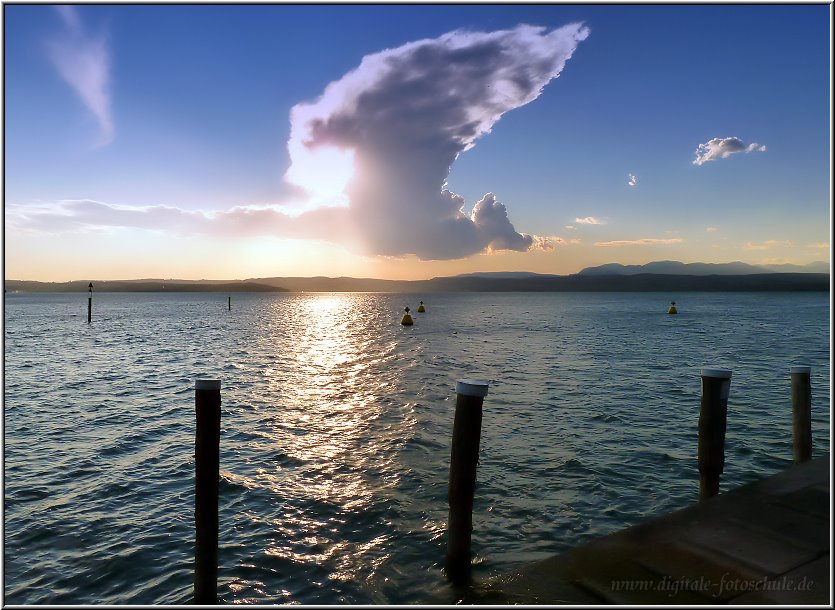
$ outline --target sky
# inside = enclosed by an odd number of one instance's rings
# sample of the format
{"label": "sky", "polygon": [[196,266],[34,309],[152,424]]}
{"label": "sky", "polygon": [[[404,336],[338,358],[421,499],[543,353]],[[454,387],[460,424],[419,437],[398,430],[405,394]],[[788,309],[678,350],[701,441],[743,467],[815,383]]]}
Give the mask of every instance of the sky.
{"label": "sky", "polygon": [[415,279],[484,271],[525,271],[566,274],[604,263],[640,264],[656,260],[803,264],[831,259],[830,5],[32,5],[4,5],[4,277],[47,281],[147,278],[222,279],[315,275]]}

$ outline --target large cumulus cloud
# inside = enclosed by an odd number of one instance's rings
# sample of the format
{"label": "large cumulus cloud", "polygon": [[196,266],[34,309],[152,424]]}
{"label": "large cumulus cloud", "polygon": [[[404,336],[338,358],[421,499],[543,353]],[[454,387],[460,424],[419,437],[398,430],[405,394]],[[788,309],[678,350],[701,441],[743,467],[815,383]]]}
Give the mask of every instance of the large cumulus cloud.
{"label": "large cumulus cloud", "polygon": [[347,189],[353,224],[371,253],[390,255],[414,254],[424,259],[461,258],[488,249],[526,250],[535,242],[532,236],[516,232],[503,205],[489,192],[467,215],[463,198],[445,188],[450,167],[460,153],[468,149],[495,124],[504,113],[535,100],[549,81],[558,76],[580,41],[588,37],[588,29],[577,23],[550,31],[545,28],[522,25],[514,29],[488,33],[452,32],[435,39],[419,41],[364,57],[358,68],[327,86],[322,96],[313,103],[296,105],[291,112],[292,131],[288,149],[294,159],[317,147],[333,147],[353,151],[356,174]]}

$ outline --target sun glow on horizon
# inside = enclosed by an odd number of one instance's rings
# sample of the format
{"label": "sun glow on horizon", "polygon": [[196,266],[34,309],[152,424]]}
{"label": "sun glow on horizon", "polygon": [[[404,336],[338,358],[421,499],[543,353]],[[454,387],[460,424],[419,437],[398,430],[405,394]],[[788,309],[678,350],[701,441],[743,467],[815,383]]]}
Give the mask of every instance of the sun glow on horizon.
{"label": "sun glow on horizon", "polygon": [[292,164],[284,176],[287,181],[301,188],[308,193],[309,199],[307,204],[309,208],[325,206],[336,207],[348,207],[349,201],[345,191],[349,183],[355,176],[354,153],[353,149],[344,149],[328,146],[312,148],[302,145],[291,145]]}

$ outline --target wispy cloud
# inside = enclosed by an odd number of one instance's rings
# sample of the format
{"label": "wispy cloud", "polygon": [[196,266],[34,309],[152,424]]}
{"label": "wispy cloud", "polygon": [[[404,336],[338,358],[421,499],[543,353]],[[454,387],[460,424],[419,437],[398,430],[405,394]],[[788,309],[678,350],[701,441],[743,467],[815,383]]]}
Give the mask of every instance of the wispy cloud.
{"label": "wispy cloud", "polygon": [[595,242],[593,246],[602,247],[614,247],[637,246],[664,245],[668,245],[682,243],[684,240],[680,238],[671,238],[667,239],[655,238],[641,238],[643,239],[631,240],[618,240],[603,242]]}
{"label": "wispy cloud", "polygon": [[756,143],[752,143],[747,145],[740,139],[736,137],[728,137],[726,138],[714,138],[703,144],[699,144],[693,164],[699,166],[707,162],[726,157],[741,152],[749,153],[755,151],[765,152],[767,150],[766,146]]}
{"label": "wispy cloud", "polygon": [[92,35],[85,32],[83,24],[76,8],[70,5],[62,5],[55,7],[62,24],[62,29],[46,42],[47,55],[59,74],[79,97],[84,105],[95,117],[100,129],[100,138],[98,144],[103,146],[111,142],[114,135],[114,126],[111,113],[110,84],[110,68],[111,62],[107,39],[103,33]]}
{"label": "wispy cloud", "polygon": [[582,218],[575,218],[574,222],[578,224],[591,225],[598,225],[605,224],[603,220],[598,219],[594,217],[589,216]]}
{"label": "wispy cloud", "polygon": [[634,175],[630,173],[629,175],[628,173],[628,184],[631,188],[637,185],[637,177]]}
{"label": "wispy cloud", "polygon": [[779,247],[793,247],[795,243],[791,240],[779,240],[773,239],[757,243],[748,241],[745,245],[745,250],[764,250]]}
{"label": "wispy cloud", "polygon": [[813,243],[807,244],[807,248],[813,249],[828,250],[830,249],[830,244],[827,242],[819,242],[817,243]]}
{"label": "wispy cloud", "polygon": [[709,226],[705,228],[706,232],[713,233],[718,231],[718,228],[714,226]]}
{"label": "wispy cloud", "polygon": [[565,227],[563,228],[570,230],[576,230],[576,227],[572,225],[565,225]]}

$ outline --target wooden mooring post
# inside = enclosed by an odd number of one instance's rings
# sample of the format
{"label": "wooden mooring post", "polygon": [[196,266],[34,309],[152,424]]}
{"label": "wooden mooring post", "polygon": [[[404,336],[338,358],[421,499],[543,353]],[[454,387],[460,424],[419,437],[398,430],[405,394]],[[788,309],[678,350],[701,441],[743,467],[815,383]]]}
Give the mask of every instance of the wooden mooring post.
{"label": "wooden mooring post", "polygon": [[449,503],[448,536],[446,570],[447,575],[454,584],[463,584],[469,581],[471,572],[471,551],[472,513],[480,439],[483,400],[488,392],[488,382],[460,380],[456,384],[456,404],[453,428],[448,495]]}
{"label": "wooden mooring post", "polygon": [[811,414],[811,383],[810,379],[811,367],[803,365],[790,367],[791,385],[793,436],[793,456],[795,465],[811,460],[812,451]]}
{"label": "wooden mooring post", "polygon": [[221,409],[220,380],[197,379],[195,383],[196,432],[195,443],[195,533],[194,604],[217,605],[218,533],[219,450]]}
{"label": "wooden mooring post", "polygon": [[706,500],[718,494],[720,477],[723,471],[724,459],[724,447],[727,417],[727,406],[732,370],[717,368],[702,368],[701,373],[701,402],[698,428],[699,432],[698,447],[698,464],[700,476],[700,487],[699,500]]}
{"label": "wooden mooring post", "polygon": [[229,295],[228,298],[228,311],[231,311],[231,295]]}
{"label": "wooden mooring post", "polygon": [[91,323],[92,309],[92,294],[93,286],[90,281],[88,288],[88,297],[87,320],[87,324]]}

